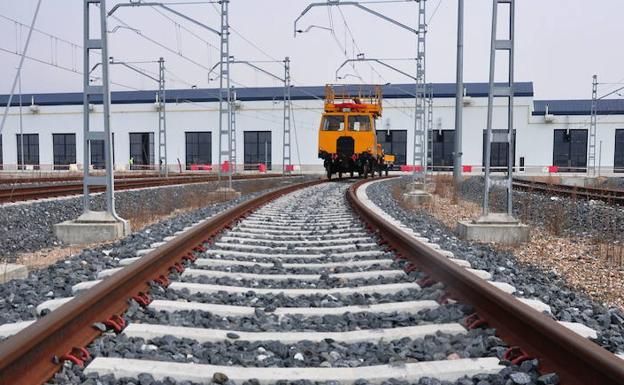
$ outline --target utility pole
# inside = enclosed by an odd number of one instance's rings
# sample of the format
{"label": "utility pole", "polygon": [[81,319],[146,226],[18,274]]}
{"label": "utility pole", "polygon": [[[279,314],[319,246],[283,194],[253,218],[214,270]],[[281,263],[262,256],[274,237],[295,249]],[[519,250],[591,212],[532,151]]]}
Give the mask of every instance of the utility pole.
{"label": "utility pole", "polygon": [[464,0],[458,0],[458,12],[457,35],[457,53],[456,76],[456,88],[455,121],[454,150],[453,175],[454,182],[456,186],[463,182],[462,171],[462,157],[463,153],[462,144],[463,126],[463,96],[464,92],[463,71],[463,57],[464,23]]}
{"label": "utility pole", "polygon": [[22,108],[22,89],[21,72],[22,71],[18,72],[19,92],[19,118],[20,140],[20,150],[21,170],[23,171],[25,170],[24,147],[23,121]]}
{"label": "utility pole", "polygon": [[[125,222],[116,215],[114,196],[114,174],[112,160],[111,133],[110,124],[110,92],[107,27],[106,0],[83,0],[84,7],[83,58],[83,66],[84,70],[83,79],[83,144],[84,148],[83,165],[84,170],[83,187],[83,210],[85,215],[90,212],[90,187],[95,186],[106,186],[106,213],[116,220]],[[90,146],[93,141],[102,141],[104,144],[105,176],[90,176]],[[89,106],[96,101],[102,100],[103,115],[102,113],[104,131],[91,131],[90,116],[91,112]],[[90,69],[94,67],[91,63],[91,52],[99,50],[101,54],[101,84],[97,85],[91,84]],[[99,38],[91,38],[90,33],[91,22],[90,9],[92,5],[99,13],[99,27],[100,31]]]}
{"label": "utility pole", "polygon": [[159,68],[158,89],[158,112],[159,144],[159,174],[164,177],[168,177],[166,133],[166,99],[165,76],[164,58],[160,57],[158,61]]}
{"label": "utility pole", "polygon": [[426,96],[427,92],[426,85],[426,34],[427,30],[426,19],[426,0],[418,0],[418,21],[417,44],[417,56],[416,61],[417,65],[416,74],[415,105],[415,117],[413,159],[414,169],[412,177],[415,185],[420,190],[426,191],[427,161],[427,131],[425,119],[426,119]]}
{"label": "utility pole", "polygon": [[237,171],[236,170],[237,160],[236,137],[236,106],[237,96],[236,91],[234,86],[231,86],[232,103],[231,110],[230,121],[231,119],[231,139],[232,137],[231,144],[231,165],[233,168],[233,172]]}
{"label": "utility pole", "polygon": [[223,173],[222,167],[224,159],[227,159],[228,165],[227,173],[228,179],[228,188],[232,190],[232,143],[233,139],[232,134],[232,121],[231,117],[232,109],[232,91],[230,87],[230,60],[231,62],[229,47],[229,0],[220,0],[221,8],[221,12],[220,17],[221,21],[220,36],[220,59],[219,66],[220,70],[219,79],[219,176],[220,181]]}
{"label": "utility pole", "polygon": [[[489,86],[485,159],[485,181],[483,203],[483,216],[489,216],[489,192],[495,181],[491,178],[491,144],[494,139],[500,143],[506,143],[508,148],[507,167],[507,178],[498,181],[507,190],[507,216],[513,216],[512,197],[512,186],[514,154],[513,115],[514,93],[514,36],[515,6],[514,0],[493,0],[493,9],[491,39]],[[494,98],[507,98],[507,133],[499,134],[494,138],[492,133]],[[508,73],[507,80],[504,85],[495,84],[496,51],[508,51]],[[497,39],[497,27],[499,5],[505,5],[509,7],[508,37],[503,39]]]}
{"label": "utility pole", "polygon": [[597,75],[593,75],[592,88],[591,114],[590,121],[589,143],[588,152],[588,165],[587,170],[588,176],[596,176],[596,142],[597,120],[597,104],[598,98],[597,94],[598,88],[598,80]]}
{"label": "utility pole", "polygon": [[284,62],[284,99],[283,122],[283,140],[282,163],[282,172],[285,174],[292,171],[291,148],[291,90],[290,61],[289,57],[285,57]]}

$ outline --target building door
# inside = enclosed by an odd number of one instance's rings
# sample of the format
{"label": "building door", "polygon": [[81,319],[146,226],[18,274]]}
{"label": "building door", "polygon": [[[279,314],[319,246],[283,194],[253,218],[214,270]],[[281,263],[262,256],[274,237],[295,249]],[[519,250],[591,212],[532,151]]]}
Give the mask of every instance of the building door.
{"label": "building door", "polygon": [[185,132],[186,150],[186,166],[187,170],[191,168],[191,165],[208,165],[212,163],[211,156],[212,143],[211,142],[211,132]]}
{"label": "building door", "polygon": [[55,170],[69,170],[69,164],[76,164],[76,143],[75,134],[53,134],[53,161]]}
{"label": "building door", "polygon": [[614,172],[618,172],[620,173],[624,172],[624,129],[617,129],[615,132],[615,149],[614,168]]}
{"label": "building door", "polygon": [[395,165],[406,165],[407,141],[407,130],[376,130],[377,139],[377,143],[382,145],[384,152],[395,156]]}
{"label": "building door", "polygon": [[149,132],[147,133],[130,133],[130,157],[132,160],[131,165],[131,169],[138,170],[153,169],[151,167],[154,163],[154,133]]}
{"label": "building door", "polygon": [[431,143],[429,149],[429,159],[431,159],[430,166],[432,166],[433,170],[440,171],[447,171],[452,170],[454,162],[453,156],[455,131],[453,130],[434,130],[429,132],[429,136]]}
{"label": "building door", "polygon": [[244,164],[245,170],[254,170],[258,168],[258,164],[265,164],[268,170],[270,170],[272,165],[271,140],[271,131],[244,131]]}
{"label": "building door", "polygon": [[[100,140],[94,140],[90,142],[90,156],[91,164],[94,169],[105,169],[104,146],[104,141]],[[114,133],[111,133],[111,141],[113,157],[113,166],[115,163],[115,138]]]}
{"label": "building door", "polygon": [[[32,165],[34,169],[39,169],[39,138],[38,134],[24,134],[23,136],[24,144],[23,142],[24,166]],[[22,135],[17,133],[17,157],[18,169],[21,169],[22,159]]]}
{"label": "building door", "polygon": [[587,139],[588,133],[586,129],[572,129],[568,130],[562,129],[556,129],[554,132],[553,165],[559,167],[559,172],[585,172],[587,167]]}
{"label": "building door", "polygon": [[[501,137],[507,135],[507,130],[492,130],[492,137],[490,163],[491,171],[495,171],[506,172],[507,170],[509,153],[508,152],[509,144]],[[486,153],[487,131],[483,130],[483,145],[482,164],[485,168]],[[513,151],[513,166],[515,167],[516,134],[516,130],[514,130],[513,137],[513,142],[514,146]],[[497,139],[498,136],[501,139]]]}

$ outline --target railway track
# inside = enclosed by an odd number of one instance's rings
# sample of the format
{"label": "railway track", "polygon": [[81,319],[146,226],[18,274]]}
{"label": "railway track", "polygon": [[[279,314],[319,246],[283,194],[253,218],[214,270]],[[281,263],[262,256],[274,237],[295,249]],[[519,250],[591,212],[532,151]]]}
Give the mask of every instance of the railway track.
{"label": "railway track", "polygon": [[[64,369],[92,375],[107,376],[130,377],[144,385],[168,377],[178,383],[277,383],[282,380],[353,384],[382,383],[393,378],[408,383],[441,383],[422,379],[435,378],[453,383],[467,375],[462,384],[537,384],[533,357],[538,358],[542,372],[556,372],[563,384],[624,384],[624,366],[619,358],[590,341],[535,309],[548,311],[546,304],[513,296],[514,288],[507,284],[492,282],[489,272],[471,269],[470,265],[387,216],[368,199],[363,183],[323,183],[316,181],[281,189],[244,203],[183,232],[152,249],[137,251],[136,257],[121,260],[119,268],[101,271],[96,281],[83,282],[72,287],[75,297],[54,299],[41,304],[36,310],[49,314],[33,324],[14,325],[15,335],[0,343],[0,384],[37,384],[45,382],[68,361]],[[475,308],[473,316],[466,309]]]}
{"label": "railway track", "polygon": [[[39,185],[13,186],[9,188],[0,189],[0,204],[5,203],[42,199],[79,194],[83,194],[83,185],[81,181],[79,182],[72,182],[43,185]],[[165,178],[155,177],[121,178],[115,181],[115,190],[124,190],[140,188],[166,186],[216,181],[218,177],[213,175],[209,176],[205,175],[194,175],[190,176],[178,176]],[[265,175],[236,175],[232,178],[236,180],[245,179],[279,177],[283,176],[280,174],[269,174]],[[100,192],[105,191],[105,187],[101,186],[90,187],[92,192]]]}
{"label": "railway track", "polygon": [[613,204],[624,204],[624,190],[609,189],[589,187],[575,186],[543,182],[514,178],[513,181],[513,188],[524,191],[535,191],[555,195],[591,200],[598,200]]}

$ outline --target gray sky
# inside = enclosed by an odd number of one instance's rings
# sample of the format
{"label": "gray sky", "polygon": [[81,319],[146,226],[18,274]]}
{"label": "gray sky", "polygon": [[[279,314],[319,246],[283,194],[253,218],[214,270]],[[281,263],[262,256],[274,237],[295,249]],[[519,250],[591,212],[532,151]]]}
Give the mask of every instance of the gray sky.
{"label": "gray sky", "polygon": [[[293,38],[293,21],[311,0],[230,0],[230,20],[233,30],[230,53],[240,60],[264,60],[291,56],[292,74],[296,85],[318,85],[335,82],[334,71],[346,58],[362,52],[368,57],[391,58],[407,58],[415,56],[415,35],[349,6],[313,9],[301,22],[302,29],[310,25],[333,26],[334,32],[317,28]],[[516,7],[516,81],[534,81],[536,99],[591,98],[591,75],[597,73],[602,83],[624,82],[624,51],[619,47],[624,31],[624,2],[620,0],[583,1],[579,0],[518,0]],[[151,8],[122,8],[116,14],[122,21],[170,49],[157,46],[133,31],[122,28],[109,35],[110,55],[119,60],[134,61],[154,60],[163,55],[170,74],[169,88],[186,88],[192,83],[200,87],[217,86],[215,82],[208,82],[207,71],[218,59],[218,37],[169,14],[164,16]],[[82,77],[71,70],[82,71],[82,52],[69,44],[35,32],[29,54],[33,57],[62,66],[65,70],[27,60],[23,73],[23,92],[64,92],[82,90]],[[432,17],[429,27],[427,46],[427,80],[431,82],[455,82],[456,0],[428,0],[428,18]],[[492,0],[466,0],[465,61],[465,81],[487,82]],[[41,30],[77,44],[82,44],[82,0],[43,0],[37,26]],[[36,4],[36,0],[0,0],[0,14],[29,25]],[[370,4],[372,8],[411,26],[415,24],[417,7],[414,2],[393,2],[386,4]],[[384,83],[410,82],[400,75],[361,63],[354,69],[350,68],[343,73],[360,75],[365,82]],[[212,4],[175,6],[178,10],[218,29],[219,17]],[[18,60],[17,55],[0,51],[0,93],[9,93]],[[156,84],[116,65],[111,70],[111,80],[122,85],[142,89],[152,89]],[[235,67],[232,78],[242,86],[279,85],[274,81],[245,67]],[[0,48],[14,52],[20,40],[19,30],[13,21],[0,18]],[[414,72],[414,61],[399,61],[392,63],[409,72]],[[266,68],[281,75],[283,70],[280,64],[266,64]],[[602,95],[617,86],[604,84],[599,90]],[[122,23],[118,20],[109,19],[109,30]],[[156,64],[141,64],[147,70],[156,70]],[[27,30],[23,28],[20,38],[25,41]],[[124,1],[108,1],[108,7]],[[171,3],[191,0],[164,0]],[[348,78],[352,82],[360,82],[355,78]],[[125,89],[117,84],[113,89]],[[261,48],[262,52],[247,41]]]}

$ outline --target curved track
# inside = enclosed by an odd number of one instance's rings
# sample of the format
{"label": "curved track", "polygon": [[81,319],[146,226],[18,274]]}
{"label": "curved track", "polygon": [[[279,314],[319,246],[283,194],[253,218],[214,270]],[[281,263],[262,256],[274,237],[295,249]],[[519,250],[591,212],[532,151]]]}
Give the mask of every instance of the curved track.
{"label": "curved track", "polygon": [[608,189],[591,187],[573,186],[561,184],[557,184],[514,178],[513,183],[514,189],[532,192],[541,192],[554,195],[558,195],[582,199],[603,201],[608,203],[624,205],[624,190]]}
{"label": "curved track", "polygon": [[[361,181],[351,186],[345,183],[321,183],[317,181],[284,188],[244,203],[182,233],[155,249],[136,252],[138,257],[120,261],[120,268],[101,272],[98,281],[84,282],[73,287],[76,297],[52,300],[39,306],[39,311],[52,313],[0,344],[0,384],[44,383],[66,360],[86,365],[85,372],[126,378],[150,375],[158,380],[167,376],[178,381],[242,383],[251,379],[270,385],[281,380],[338,381],[342,383],[380,383],[395,378],[414,383],[427,376],[449,381],[477,374],[496,374],[504,368],[491,350],[471,350],[471,341],[480,338],[502,348],[503,340],[492,340],[493,326],[505,342],[520,346],[506,357],[518,364],[532,357],[539,357],[543,370],[558,372],[564,384],[624,384],[624,368],[618,358],[535,310],[540,304],[512,297],[513,287],[489,281],[488,272],[477,270],[385,215],[367,197]],[[101,353],[92,360],[83,348],[99,336],[98,342],[88,348]],[[478,312],[464,321],[464,303],[470,303]],[[118,333],[101,335],[107,328]]]}
{"label": "curved track", "polygon": [[[65,183],[61,183],[42,185],[36,185],[16,186],[0,189],[0,203],[16,202],[80,194],[83,194],[83,186],[82,182],[69,182]],[[186,184],[197,183],[204,183],[218,180],[218,177],[213,175],[193,175],[189,176],[179,176],[163,178],[159,177],[128,177],[115,180],[115,190],[121,190]],[[265,175],[234,175],[233,180],[278,177],[284,176],[280,174],[269,174]],[[101,186],[95,186],[90,188],[91,192],[100,192],[105,191],[105,187]]]}

